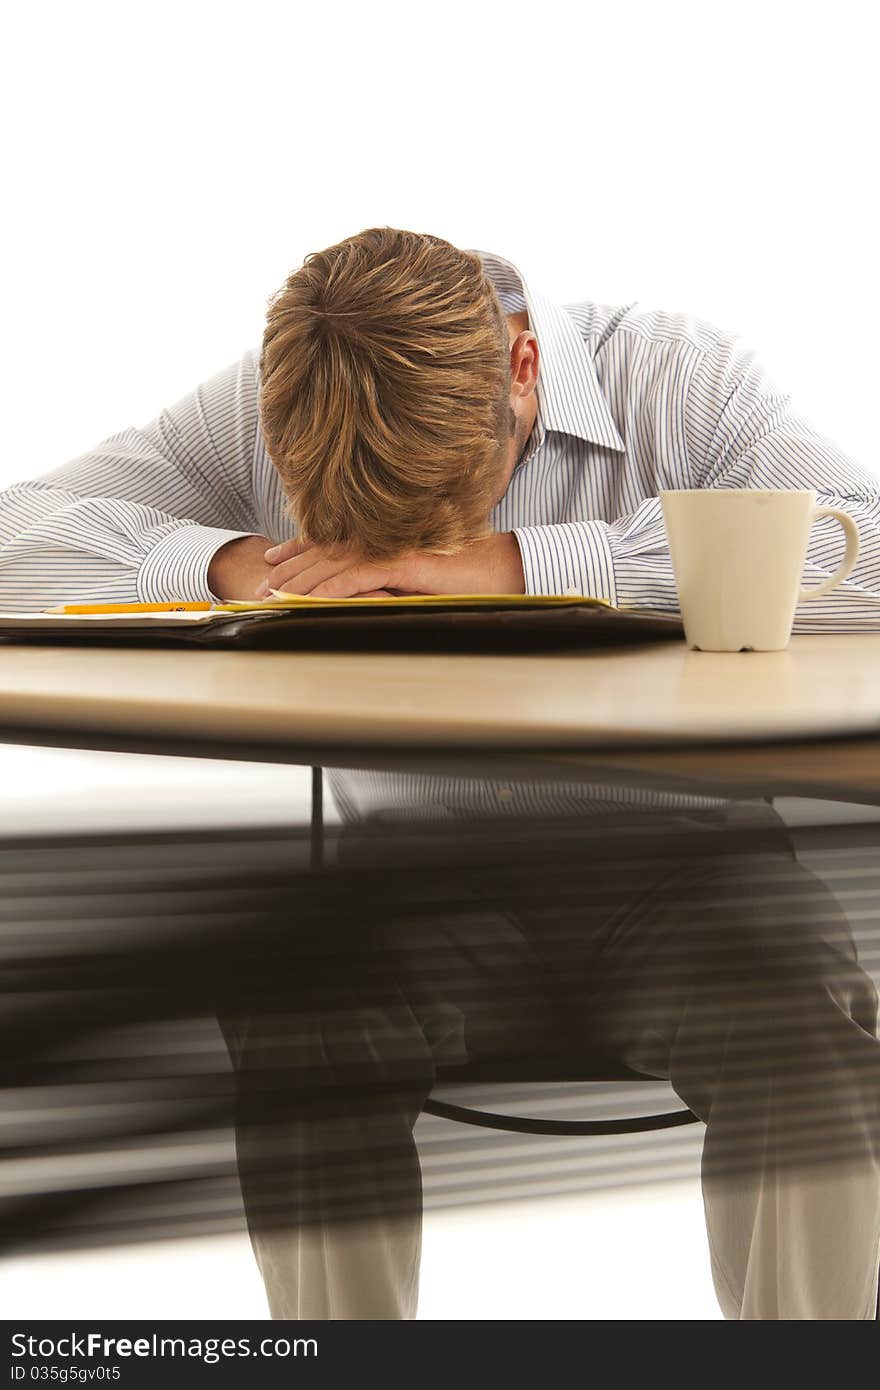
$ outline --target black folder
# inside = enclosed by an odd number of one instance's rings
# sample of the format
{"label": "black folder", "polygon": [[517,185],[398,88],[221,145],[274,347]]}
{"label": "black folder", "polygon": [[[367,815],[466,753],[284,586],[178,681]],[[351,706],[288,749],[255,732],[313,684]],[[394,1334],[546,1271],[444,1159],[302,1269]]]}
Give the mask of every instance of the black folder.
{"label": "black folder", "polygon": [[538,647],[589,646],[683,638],[683,628],[679,614],[650,609],[617,607],[601,599],[582,596],[497,595],[462,595],[328,601],[306,599],[220,605],[202,613],[189,611],[148,613],[135,609],[102,613],[0,614],[0,641],[19,643],[130,646],[198,646],[211,648],[286,649],[370,649],[515,650]]}

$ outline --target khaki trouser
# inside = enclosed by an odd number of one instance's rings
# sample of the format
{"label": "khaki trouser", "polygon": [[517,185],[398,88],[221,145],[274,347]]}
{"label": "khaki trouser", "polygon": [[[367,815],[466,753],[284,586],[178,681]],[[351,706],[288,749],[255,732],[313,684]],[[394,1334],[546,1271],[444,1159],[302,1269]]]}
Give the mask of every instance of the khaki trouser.
{"label": "khaki trouser", "polygon": [[[466,887],[454,912],[399,907],[371,930],[343,969],[328,967],[270,1008],[229,1010],[220,1018],[241,1085],[242,1107],[237,1132],[239,1165],[252,1242],[274,1318],[395,1319],[416,1317],[421,1233],[421,1176],[412,1131],[440,1064],[540,1052],[614,1056],[645,1075],[668,1078],[680,1098],[706,1123],[702,1181],[712,1272],[721,1309],[728,1319],[869,1319],[875,1316],[880,1228],[880,1047],[876,1038],[877,992],[858,964],[844,916],[832,892],[795,859],[783,823],[761,803],[733,810],[768,833],[753,853],[614,859],[595,824],[583,826],[584,863],[575,885],[551,903],[486,901]],[[693,813],[673,818],[696,841],[722,834],[730,817]],[[357,835],[342,843],[342,863],[358,862]]]}

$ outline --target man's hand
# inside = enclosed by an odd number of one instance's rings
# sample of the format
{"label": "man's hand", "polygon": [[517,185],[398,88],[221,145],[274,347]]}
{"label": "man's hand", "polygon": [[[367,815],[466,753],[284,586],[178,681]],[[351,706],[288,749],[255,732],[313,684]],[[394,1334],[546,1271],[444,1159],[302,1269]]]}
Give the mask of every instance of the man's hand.
{"label": "man's hand", "polygon": [[448,556],[417,552],[391,562],[372,562],[359,560],[344,551],[313,546],[301,540],[290,540],[268,549],[264,558],[271,568],[260,596],[265,596],[271,589],[315,597],[338,598],[403,594],[525,593],[525,584],[519,547],[514,533],[497,533],[487,539],[475,542],[456,555]]}
{"label": "man's hand", "polygon": [[237,538],[228,542],[217,550],[211,560],[208,571],[208,587],[218,599],[226,600],[251,599],[255,597],[260,586],[265,580],[271,569],[265,558],[265,552],[273,542],[265,536],[253,535]]}

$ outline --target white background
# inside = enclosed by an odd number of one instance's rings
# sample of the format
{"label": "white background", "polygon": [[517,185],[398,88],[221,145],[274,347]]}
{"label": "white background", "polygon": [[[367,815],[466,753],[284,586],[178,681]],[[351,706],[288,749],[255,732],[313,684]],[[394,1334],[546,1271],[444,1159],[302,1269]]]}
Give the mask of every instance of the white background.
{"label": "white background", "polygon": [[737,3],[486,3],[482,0],[329,6],[189,0],[63,5],[30,0],[7,15],[3,45],[4,213],[3,381],[6,393],[0,483],[34,475],[130,423],[139,424],[260,339],[267,298],[308,253],[374,224],[398,225],[508,256],[551,294],[689,310],[747,337],[814,424],[870,466],[880,461],[874,426],[877,360],[876,53],[864,4],[741,0]]}
{"label": "white background", "polygon": [[[63,5],[32,0],[6,15],[0,74],[4,159],[2,380],[4,392],[0,485],[52,468],[128,424],[140,425],[259,340],[267,298],[308,253],[374,224],[399,225],[505,255],[556,296],[687,310],[744,335],[814,425],[878,473],[877,396],[876,55],[864,1],[697,3],[469,3],[300,6],[256,0]],[[426,1243],[424,1316],[714,1317],[696,1183],[675,1192],[529,1211],[498,1225],[498,1213],[432,1219]],[[65,815],[148,817],[216,814],[224,798],[271,818],[302,788],[282,770],[233,769],[14,750],[0,756],[4,823],[44,824]],[[245,1243],[230,1241],[219,1264],[205,1246],[46,1262],[7,1261],[3,1276],[5,1314],[261,1315],[260,1292]]]}

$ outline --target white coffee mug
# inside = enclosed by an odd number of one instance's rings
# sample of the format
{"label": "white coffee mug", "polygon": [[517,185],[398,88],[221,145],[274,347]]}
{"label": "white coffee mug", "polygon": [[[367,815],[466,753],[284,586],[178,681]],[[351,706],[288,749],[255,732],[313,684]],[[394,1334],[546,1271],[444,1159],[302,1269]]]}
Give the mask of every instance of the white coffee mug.
{"label": "white coffee mug", "polygon": [[[686,640],[689,647],[704,651],[782,651],[789,643],[797,603],[825,595],[851,574],[859,555],[859,529],[848,513],[836,508],[816,505],[815,490],[715,489],[659,490]],[[834,574],[814,589],[799,588],[812,522],[823,516],[834,516],[844,528],[846,541],[845,556]]]}

